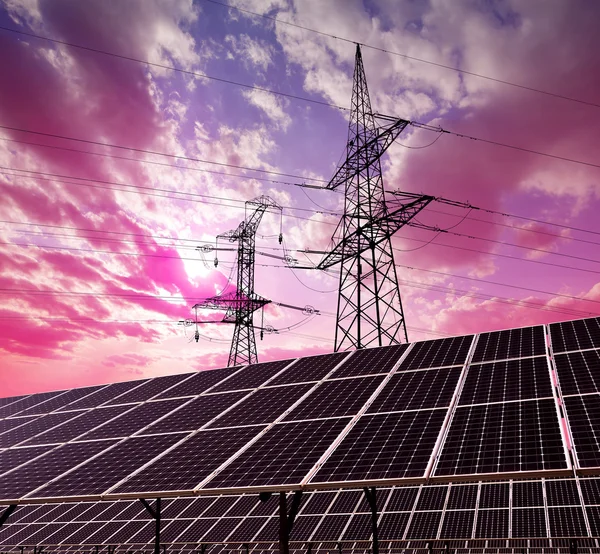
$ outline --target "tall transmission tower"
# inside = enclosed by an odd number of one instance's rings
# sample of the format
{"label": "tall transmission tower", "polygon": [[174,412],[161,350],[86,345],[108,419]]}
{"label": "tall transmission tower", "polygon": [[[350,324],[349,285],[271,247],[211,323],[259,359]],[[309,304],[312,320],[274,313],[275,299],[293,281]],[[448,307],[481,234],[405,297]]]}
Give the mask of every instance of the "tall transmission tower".
{"label": "tall transmission tower", "polygon": [[333,235],[334,246],[317,265],[318,269],[326,269],[341,264],[334,350],[360,349],[370,345],[384,345],[395,344],[408,339],[395,266],[391,240],[392,235],[432,201],[434,197],[407,193],[397,193],[395,199],[396,205],[390,210],[386,204],[380,158],[410,121],[373,114],[371,105],[360,47],[357,43],[346,158],[326,187],[330,189],[345,186],[345,206],[343,215]]}
{"label": "tall transmission tower", "polygon": [[[228,362],[228,366],[258,363],[253,314],[257,311],[264,308],[270,301],[255,293],[254,284],[256,232],[265,212],[269,210],[275,210],[281,213],[282,208],[267,196],[261,196],[246,202],[246,216],[236,229],[217,236],[217,243],[220,238],[225,238],[232,243],[237,242],[237,287],[235,291],[222,295],[211,297],[193,307],[195,309],[209,309],[226,310],[223,322],[235,324]],[[254,211],[248,215],[249,209]],[[282,238],[280,233],[280,243]]]}

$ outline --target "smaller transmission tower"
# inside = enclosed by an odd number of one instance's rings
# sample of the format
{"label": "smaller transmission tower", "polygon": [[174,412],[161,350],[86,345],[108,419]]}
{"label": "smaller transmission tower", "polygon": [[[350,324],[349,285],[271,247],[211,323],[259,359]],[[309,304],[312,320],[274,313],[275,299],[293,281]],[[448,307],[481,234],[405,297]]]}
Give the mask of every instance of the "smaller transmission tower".
{"label": "smaller transmission tower", "polygon": [[[255,293],[254,288],[255,256],[256,232],[266,210],[275,210],[281,213],[282,208],[267,196],[262,196],[246,202],[246,216],[236,229],[217,236],[217,243],[220,238],[225,238],[232,243],[237,242],[237,289],[233,292],[209,298],[203,302],[195,305],[194,309],[206,309],[225,310],[224,323],[231,323],[235,325],[228,362],[228,366],[247,364],[253,364],[258,362],[253,314],[271,302]],[[282,238],[280,233],[280,243]]]}

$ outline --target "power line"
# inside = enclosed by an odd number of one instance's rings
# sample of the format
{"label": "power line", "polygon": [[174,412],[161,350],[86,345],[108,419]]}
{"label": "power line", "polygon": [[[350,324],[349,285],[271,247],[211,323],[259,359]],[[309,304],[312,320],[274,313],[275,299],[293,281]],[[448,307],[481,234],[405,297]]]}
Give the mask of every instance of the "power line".
{"label": "power line", "polygon": [[301,178],[306,180],[327,183],[328,181],[319,178],[303,177],[291,174],[269,170],[219,162],[162,152],[115,144],[58,134],[32,130],[4,125],[0,125],[1,129],[59,139],[106,147],[135,152],[166,157],[179,160],[196,162],[238,169],[254,171],[260,173],[295,178]]}
{"label": "power line", "polygon": [[600,104],[595,103],[559,94],[546,91],[540,89],[519,84],[505,80],[488,76],[482,74],[424,59],[360,42],[321,31],[280,19],[273,16],[262,14],[246,9],[224,3],[217,0],[205,0],[205,1],[255,16],[264,18],[330,38],[353,44],[359,44],[363,47],[384,53],[401,57],[414,61],[446,69],[498,83],[542,94],[560,99],[594,107],[600,108]]}
{"label": "power line", "polygon": [[324,106],[331,107],[345,111],[349,110],[346,108],[323,101],[308,98],[293,94],[276,91],[266,88],[217,77],[213,76],[197,71],[193,71],[173,66],[153,62],[102,50],[52,38],[16,29],[0,26],[0,30],[34,38],[86,51],[113,57],[132,62],[141,63],[148,66],[173,71],[192,76],[238,86],[280,96]]}

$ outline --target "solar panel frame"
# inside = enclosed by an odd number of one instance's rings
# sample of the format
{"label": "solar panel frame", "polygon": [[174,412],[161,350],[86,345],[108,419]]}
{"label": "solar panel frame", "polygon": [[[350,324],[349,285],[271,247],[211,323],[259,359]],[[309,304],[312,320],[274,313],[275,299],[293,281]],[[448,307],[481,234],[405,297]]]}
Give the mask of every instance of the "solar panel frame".
{"label": "solar panel frame", "polygon": [[474,335],[459,336],[412,343],[412,348],[400,365],[397,371],[436,368],[455,366],[463,366],[466,360],[474,339]]}
{"label": "solar panel frame", "polygon": [[552,341],[554,354],[556,353],[596,348],[600,348],[600,318],[587,318],[585,319],[549,324],[549,330]]}

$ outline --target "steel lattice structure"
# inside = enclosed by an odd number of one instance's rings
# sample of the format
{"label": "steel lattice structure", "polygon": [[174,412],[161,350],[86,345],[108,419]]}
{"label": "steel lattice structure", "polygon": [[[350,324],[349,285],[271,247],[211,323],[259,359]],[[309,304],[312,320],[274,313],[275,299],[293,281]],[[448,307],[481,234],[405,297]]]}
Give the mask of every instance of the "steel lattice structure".
{"label": "steel lattice structure", "polygon": [[193,308],[226,310],[223,322],[235,324],[228,362],[228,366],[247,364],[254,364],[258,362],[253,314],[271,302],[255,293],[254,289],[256,232],[264,214],[269,208],[281,211],[281,207],[276,204],[272,199],[266,196],[262,196],[246,202],[246,214],[252,208],[253,212],[240,223],[237,229],[218,235],[217,240],[224,237],[232,243],[237,242],[237,287],[235,291],[227,294],[211,297]]}
{"label": "steel lattice structure", "polygon": [[432,201],[434,197],[404,193],[395,197],[400,205],[390,210],[386,204],[380,158],[409,122],[402,119],[373,115],[360,48],[357,44],[346,159],[329,183],[329,189],[345,186],[345,206],[344,213],[333,236],[335,245],[318,265],[318,269],[326,269],[336,264],[341,264],[334,351],[363,348],[367,346],[397,344],[403,339],[408,341],[391,242],[392,235]]}

